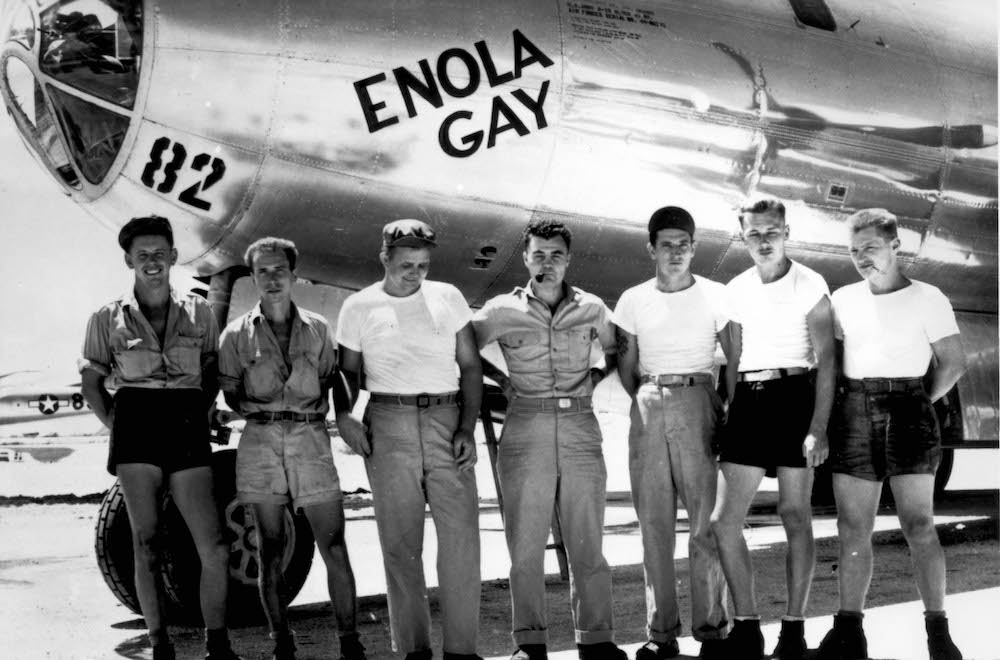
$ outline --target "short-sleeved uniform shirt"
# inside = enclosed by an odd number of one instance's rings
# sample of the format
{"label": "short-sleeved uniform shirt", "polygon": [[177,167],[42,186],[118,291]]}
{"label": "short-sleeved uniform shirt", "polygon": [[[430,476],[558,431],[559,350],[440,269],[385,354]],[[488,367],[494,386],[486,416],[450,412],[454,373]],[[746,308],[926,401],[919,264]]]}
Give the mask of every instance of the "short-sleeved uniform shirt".
{"label": "short-sleeved uniform shirt", "polygon": [[656,277],[624,291],[614,311],[615,322],[622,330],[636,336],[639,353],[639,370],[642,375],[710,373],[714,366],[718,335],[729,322],[725,286],[694,274],[694,285],[676,293],[658,290]]}
{"label": "short-sleeved uniform shirt", "polygon": [[[238,394],[241,414],[285,411],[326,415],[329,410],[328,384],[336,369],[336,352],[330,328],[325,318],[293,304],[287,363],[276,337],[258,303],[251,311],[230,323],[222,334],[219,358],[221,390]],[[281,504],[291,500],[296,508],[341,499],[338,475],[334,463],[325,418],[310,422],[270,421],[263,423],[248,421],[238,447],[236,470],[237,493],[242,502]]]}
{"label": "short-sleeved uniform shirt", "polygon": [[779,280],[769,283],[762,282],[756,267],[752,267],[729,282],[727,289],[732,321],[740,324],[742,329],[742,352],[739,367],[739,372],[781,368],[815,368],[816,360],[807,324],[807,315],[824,296],[829,296],[829,289],[822,275],[792,260],[790,270]]}
{"label": "short-sleeved uniform shirt", "polygon": [[79,370],[91,369],[106,377],[105,384],[110,391],[125,388],[164,389],[202,389],[202,367],[217,355],[219,331],[208,301],[194,293],[180,294],[171,289],[164,342],[162,347],[149,321],[144,316],[132,290],[101,308],[91,316],[87,327]]}
{"label": "short-sleeved uniform shirt", "polygon": [[593,387],[589,373],[593,345],[596,340],[605,352],[614,352],[615,344],[613,314],[599,297],[566,284],[566,294],[553,313],[548,305],[533,294],[529,284],[492,299],[474,315],[473,322],[480,348],[497,340],[507,363],[511,384],[517,396],[528,398],[585,397],[591,395]]}
{"label": "short-sleeved uniform shirt", "polygon": [[844,375],[852,379],[877,378],[921,378],[927,371],[932,355],[931,344],[946,337],[958,334],[959,330],[951,304],[937,287],[913,279],[908,287],[890,293],[874,295],[866,281],[842,287],[832,295],[836,337],[844,342]]}
{"label": "short-sleeved uniform shirt", "polygon": [[372,392],[408,395],[427,393],[435,394],[455,392],[459,386],[459,372],[456,360],[457,333],[471,320],[471,311],[465,299],[457,288],[447,283],[425,280],[416,292],[407,297],[396,297],[385,293],[382,281],[371,285],[347,298],[338,316],[337,342],[346,348],[362,353],[367,389]]}
{"label": "short-sleeved uniform shirt", "polygon": [[279,344],[258,304],[251,311],[230,323],[222,334],[219,355],[219,383],[222,391],[239,393],[242,414],[266,411],[287,411],[325,414],[329,411],[328,382],[336,370],[336,350],[328,321],[319,315],[292,304],[292,324],[288,351],[290,364],[286,364]]}

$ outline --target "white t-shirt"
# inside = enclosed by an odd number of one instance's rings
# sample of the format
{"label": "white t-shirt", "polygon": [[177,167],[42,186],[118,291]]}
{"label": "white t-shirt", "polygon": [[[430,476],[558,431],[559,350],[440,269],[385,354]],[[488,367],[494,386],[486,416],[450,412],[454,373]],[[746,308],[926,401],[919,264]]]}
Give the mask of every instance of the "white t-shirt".
{"label": "white t-shirt", "polygon": [[723,284],[694,275],[695,284],[685,290],[667,293],[658,289],[654,278],[626,290],[622,295],[614,311],[615,322],[625,331],[636,336],[639,352],[639,370],[644,375],[712,372],[718,333],[725,327],[729,320],[725,307],[726,292]]}
{"label": "white t-shirt", "polygon": [[839,289],[832,296],[836,337],[844,341],[844,373],[849,378],[911,378],[925,376],[932,356],[931,344],[946,337],[960,333],[950,302],[937,287],[913,280],[909,286],[894,292],[877,295],[872,293],[866,280]]}
{"label": "white t-shirt", "polygon": [[406,297],[393,297],[384,292],[381,281],[347,297],[340,311],[337,327],[337,342],[347,348],[362,353],[368,391],[397,394],[442,393],[457,391],[459,374],[456,359],[456,335],[471,319],[471,310],[459,290],[450,284],[425,280],[418,292]]}
{"label": "white t-shirt", "polygon": [[801,367],[810,368],[815,367],[815,356],[807,325],[807,315],[824,296],[829,296],[829,288],[820,274],[792,260],[790,270],[779,280],[766,284],[762,282],[755,266],[728,282],[729,306],[732,320],[742,326],[742,351],[739,368],[740,372],[768,369]]}

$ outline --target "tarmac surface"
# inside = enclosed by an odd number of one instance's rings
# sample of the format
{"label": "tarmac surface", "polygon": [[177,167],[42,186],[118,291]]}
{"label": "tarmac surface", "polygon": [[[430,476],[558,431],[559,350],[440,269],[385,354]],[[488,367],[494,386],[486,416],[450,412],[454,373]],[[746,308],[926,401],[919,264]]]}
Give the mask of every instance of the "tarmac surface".
{"label": "tarmac surface", "polygon": [[[45,437],[50,431],[27,437],[12,428],[14,437],[0,438],[0,636],[3,658],[149,659],[143,620],[118,602],[103,582],[94,554],[94,528],[101,494],[113,481],[103,470],[107,440],[101,436]],[[998,543],[998,451],[959,452],[950,491],[939,502],[936,519],[948,561],[949,596],[946,602],[954,638],[969,660],[1000,658],[995,619],[1000,601],[1000,547]],[[920,604],[912,578],[908,552],[890,503],[883,503],[876,526],[876,567],[865,622],[872,659],[900,660],[927,658]],[[604,417],[609,478],[604,551],[613,569],[617,641],[632,654],[645,640],[645,610],[638,525],[629,499],[620,420]],[[507,553],[485,448],[480,444],[479,481],[483,579],[480,655],[506,659],[511,652]],[[358,584],[360,631],[372,659],[399,657],[390,650],[383,570],[369,497],[363,492],[351,498],[346,536]],[[757,571],[758,596],[768,649],[773,648],[784,609],[784,536],[776,513],[773,481],[767,479],[748,520],[747,535]],[[298,637],[300,660],[339,657],[322,562],[317,554],[305,585],[294,601],[290,616]],[[816,510],[817,563],[806,629],[808,642],[815,647],[825,633],[837,608],[835,511],[830,508]],[[567,583],[560,580],[554,551],[547,553],[550,649],[553,658],[575,659]],[[266,625],[239,626],[232,631],[235,649],[247,660],[271,657]],[[203,658],[200,627],[179,624],[171,628],[179,658]],[[368,489],[360,458],[341,453],[335,456],[345,491]],[[680,511],[677,565],[684,625],[689,627],[686,549],[686,518]],[[434,525],[427,516],[424,559],[428,585],[436,586]],[[436,589],[430,589],[436,653],[440,651]],[[696,657],[699,644],[688,635],[679,640],[683,654]]]}

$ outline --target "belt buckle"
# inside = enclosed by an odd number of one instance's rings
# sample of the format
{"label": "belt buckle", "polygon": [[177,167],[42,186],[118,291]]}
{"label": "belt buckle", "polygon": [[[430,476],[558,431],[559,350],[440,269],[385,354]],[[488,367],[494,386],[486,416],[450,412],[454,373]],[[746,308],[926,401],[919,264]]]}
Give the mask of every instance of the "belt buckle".
{"label": "belt buckle", "polygon": [[426,394],[421,394],[416,396],[416,404],[418,408],[426,408],[430,406],[430,396]]}
{"label": "belt buckle", "polygon": [[561,409],[567,409],[571,407],[571,399],[567,398],[559,398],[558,401],[558,407]]}

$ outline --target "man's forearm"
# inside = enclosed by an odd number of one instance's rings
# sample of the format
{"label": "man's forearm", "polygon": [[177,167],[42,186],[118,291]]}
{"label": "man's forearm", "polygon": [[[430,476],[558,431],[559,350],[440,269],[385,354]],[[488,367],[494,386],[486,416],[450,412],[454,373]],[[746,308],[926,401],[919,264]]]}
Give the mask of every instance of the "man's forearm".
{"label": "man's forearm", "polygon": [[956,364],[943,367],[939,367],[934,370],[929,396],[932,402],[935,402],[947,394],[957,382],[963,374],[966,367],[962,364]]}
{"label": "man's forearm", "polygon": [[483,368],[478,364],[474,363],[460,368],[459,386],[462,397],[461,417],[459,424],[459,429],[473,432],[477,422],[482,402],[483,380]]}
{"label": "man's forearm", "polygon": [[344,370],[339,370],[333,375],[331,385],[332,397],[336,415],[352,412],[360,389],[358,384],[359,380],[357,374]]}
{"label": "man's forearm", "polygon": [[113,400],[110,394],[103,387],[84,384],[81,391],[84,398],[87,402],[91,409],[98,418],[107,428],[111,429],[111,422],[110,415],[113,404]]}
{"label": "man's forearm", "polygon": [[836,376],[834,366],[833,356],[831,355],[818,364],[815,389],[815,400],[813,414],[810,426],[810,432],[816,432],[825,433],[828,424],[834,396]]}

